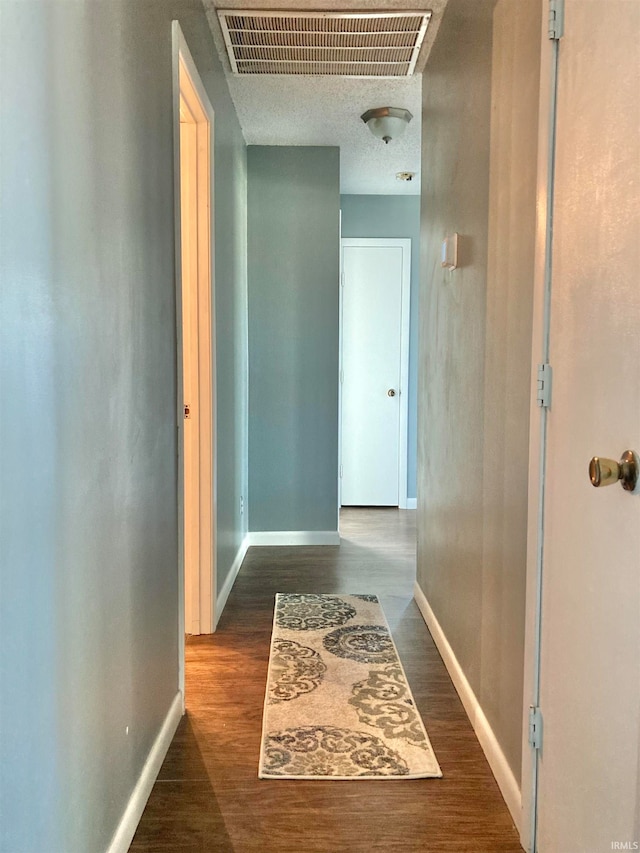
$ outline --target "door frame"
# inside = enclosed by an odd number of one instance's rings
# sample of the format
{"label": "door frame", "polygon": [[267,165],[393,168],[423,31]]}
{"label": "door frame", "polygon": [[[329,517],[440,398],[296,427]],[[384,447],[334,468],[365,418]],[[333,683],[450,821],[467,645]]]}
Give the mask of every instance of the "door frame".
{"label": "door frame", "polygon": [[553,233],[553,215],[555,180],[556,99],[559,50],[559,42],[549,37],[547,17],[543,14],[542,21],[536,200],[537,209],[534,266],[534,289],[532,339],[530,428],[529,451],[525,628],[521,785],[522,820],[520,826],[520,839],[525,851],[532,851],[537,845],[537,779],[539,754],[529,743],[529,710],[539,704],[543,573],[544,569],[545,505],[548,408],[537,406],[538,386],[538,365],[548,363],[550,339]]}
{"label": "door frame", "polygon": [[401,316],[400,359],[400,386],[398,390],[400,398],[399,429],[398,508],[408,509],[407,487],[408,467],[408,400],[410,313],[411,279],[411,238],[341,238],[340,265],[339,355],[339,447],[338,506],[342,507],[341,498],[342,481],[340,474],[342,463],[342,408],[343,370],[343,312],[344,274],[343,253],[345,247],[386,248],[393,247],[402,249]]}
{"label": "door frame", "polygon": [[214,111],[203,85],[178,21],[172,21],[173,148],[174,152],[174,224],[176,303],[176,411],[178,439],[178,488],[177,495],[178,517],[178,618],[179,686],[184,699],[185,604],[184,595],[185,576],[184,483],[184,397],[182,275],[180,109],[183,97],[196,119],[197,134],[196,177],[197,192],[198,277],[198,373],[200,473],[200,507],[196,519],[200,540],[200,563],[197,573],[201,633],[210,633],[215,629],[216,597],[216,445],[215,426],[216,422],[215,351],[212,338],[215,327],[215,301],[213,227]]}

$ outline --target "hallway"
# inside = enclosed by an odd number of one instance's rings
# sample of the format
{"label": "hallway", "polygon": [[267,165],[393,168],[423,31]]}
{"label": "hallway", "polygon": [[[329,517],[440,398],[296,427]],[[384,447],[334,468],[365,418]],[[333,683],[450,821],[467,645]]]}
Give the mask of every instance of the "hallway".
{"label": "hallway", "polygon": [[[212,851],[282,851],[286,853],[321,853],[385,851],[400,853],[520,853],[521,848],[510,816],[462,706],[412,596],[415,573],[415,512],[390,509],[348,509],[341,511],[341,547],[254,547],[249,550],[215,635],[190,639],[186,649],[186,713],[166,758],[131,847],[131,852],[208,853]],[[274,595],[278,592],[378,593],[416,699],[445,778],[404,782],[314,782],[257,780],[257,767]]]}

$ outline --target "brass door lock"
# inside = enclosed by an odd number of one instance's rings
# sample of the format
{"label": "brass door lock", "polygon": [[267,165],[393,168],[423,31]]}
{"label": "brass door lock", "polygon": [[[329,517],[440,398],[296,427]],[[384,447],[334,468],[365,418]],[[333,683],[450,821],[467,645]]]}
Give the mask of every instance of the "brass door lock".
{"label": "brass door lock", "polygon": [[634,491],[638,482],[639,462],[637,454],[633,451],[628,450],[623,453],[619,463],[610,459],[594,456],[589,463],[589,474],[591,483],[595,487],[608,486],[620,481],[623,489],[630,492]]}

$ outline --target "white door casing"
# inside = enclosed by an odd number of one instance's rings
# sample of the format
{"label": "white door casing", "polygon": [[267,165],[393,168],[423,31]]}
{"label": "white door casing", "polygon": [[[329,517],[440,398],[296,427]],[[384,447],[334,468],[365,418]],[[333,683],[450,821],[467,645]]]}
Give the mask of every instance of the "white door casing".
{"label": "white door casing", "polygon": [[[588,478],[588,462],[595,455],[617,459],[625,449],[640,450],[640,39],[640,3],[612,0],[604,7],[595,0],[566,0],[564,34],[559,44],[559,63],[550,331],[550,361],[553,371],[552,403],[547,416],[541,626],[540,695],[542,742],[538,764],[537,853],[577,853],[640,848],[640,494],[624,492],[620,484],[594,489]],[[529,551],[527,669],[532,670],[535,566]],[[531,795],[530,754],[525,754],[522,801],[526,804]],[[541,340],[542,312],[538,309],[538,336]],[[534,481],[532,496],[542,487]]]}
{"label": "white door casing", "polygon": [[[212,214],[214,112],[178,23],[174,21],[172,27],[173,51],[176,266],[178,415],[179,599],[179,660],[181,688],[184,694],[184,633],[209,633],[215,629],[216,601],[216,527],[215,348],[211,339],[215,328]],[[190,404],[189,419],[184,418],[184,404]]]}
{"label": "white door casing", "polygon": [[343,238],[342,243],[341,333],[341,505],[407,506],[408,346],[409,333],[411,240],[407,239]]}
{"label": "white door casing", "polygon": [[184,553],[185,575],[185,633],[196,635],[201,633],[200,593],[199,582],[200,550],[199,520],[200,510],[200,423],[198,356],[198,297],[197,280],[198,250],[196,229],[192,227],[197,221],[197,198],[195,156],[197,125],[181,95],[180,135],[182,287],[183,345],[182,349],[183,397],[185,408],[183,432],[184,466]]}

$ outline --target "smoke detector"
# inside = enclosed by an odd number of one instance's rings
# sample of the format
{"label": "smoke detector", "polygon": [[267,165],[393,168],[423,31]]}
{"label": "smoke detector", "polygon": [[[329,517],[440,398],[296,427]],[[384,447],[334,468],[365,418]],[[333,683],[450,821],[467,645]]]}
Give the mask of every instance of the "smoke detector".
{"label": "smoke detector", "polygon": [[397,173],[396,174],[396,179],[402,181],[408,182],[412,181],[416,174],[416,173],[409,171],[402,171]]}

